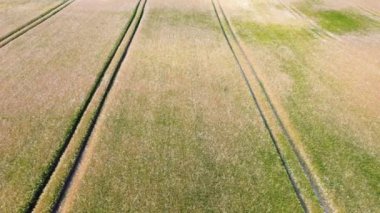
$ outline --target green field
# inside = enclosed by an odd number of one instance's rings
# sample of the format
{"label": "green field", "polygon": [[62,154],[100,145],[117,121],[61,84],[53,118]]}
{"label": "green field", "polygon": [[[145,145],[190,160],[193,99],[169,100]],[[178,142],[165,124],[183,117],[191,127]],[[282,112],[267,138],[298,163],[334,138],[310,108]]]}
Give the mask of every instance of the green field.
{"label": "green field", "polygon": [[10,35],[8,39],[0,42],[0,212],[376,212],[380,211],[380,104],[380,65],[380,8],[374,7],[372,1],[294,0],[218,0],[206,1],[164,0],[76,0],[72,1],[54,0],[0,0],[0,36]]}

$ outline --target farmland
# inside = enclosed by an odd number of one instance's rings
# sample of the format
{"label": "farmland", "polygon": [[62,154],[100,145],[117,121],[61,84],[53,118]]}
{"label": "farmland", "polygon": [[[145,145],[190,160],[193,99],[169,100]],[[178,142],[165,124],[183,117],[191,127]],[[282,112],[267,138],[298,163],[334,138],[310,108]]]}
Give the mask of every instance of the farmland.
{"label": "farmland", "polygon": [[50,0],[36,1],[14,0],[4,0],[0,2],[0,14],[1,18],[0,25],[0,37],[2,38],[6,35],[20,27],[26,23],[36,18],[49,11],[49,10],[61,5],[62,1],[60,0]]}
{"label": "farmland", "polygon": [[209,1],[161,0],[38,0],[0,0],[0,212],[205,212],[380,212],[380,4],[375,0],[320,0],[215,0]]}

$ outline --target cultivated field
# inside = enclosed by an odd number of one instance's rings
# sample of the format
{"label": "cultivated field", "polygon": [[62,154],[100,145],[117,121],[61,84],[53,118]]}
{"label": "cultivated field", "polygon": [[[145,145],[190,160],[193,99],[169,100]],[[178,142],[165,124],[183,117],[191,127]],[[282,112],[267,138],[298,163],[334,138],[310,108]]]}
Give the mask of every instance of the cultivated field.
{"label": "cultivated field", "polygon": [[[330,200],[330,207],[342,211],[379,211],[380,169],[379,147],[380,125],[380,111],[378,107],[380,103],[379,70],[380,41],[379,23],[361,7],[355,7],[353,2],[342,9],[333,7],[330,1],[317,3],[313,1],[253,1],[246,5],[246,1],[237,2],[225,0],[225,5],[234,27],[265,83],[284,112],[282,116],[287,119],[301,143],[300,147],[318,179],[326,197]],[[268,11],[274,12],[264,15]]]}
{"label": "cultivated field", "polygon": [[380,2],[373,0],[177,0],[14,0],[0,0],[0,212],[218,212],[380,212]]}
{"label": "cultivated field", "polygon": [[[131,210],[148,211],[196,211],[243,210],[248,209],[260,211],[270,208],[274,211],[301,210],[294,192],[267,133],[253,104],[221,33],[210,4],[199,2],[189,6],[187,2],[175,1],[163,6],[160,1],[150,1],[143,20],[144,24],[135,39],[135,44],[121,67],[118,79],[108,98],[97,126],[89,142],[91,147],[84,154],[83,159],[78,168],[78,177],[74,177],[61,210],[76,211],[126,211]],[[272,200],[278,203],[275,207],[267,200]],[[106,199],[110,202],[98,202]]]}
{"label": "cultivated field", "polygon": [[37,27],[0,49],[1,85],[0,100],[1,121],[0,172],[0,207],[6,211],[28,208],[44,183],[54,161],[71,132],[78,115],[103,68],[105,62],[128,20],[135,2],[126,2],[121,0],[109,2],[88,0],[89,1],[76,1],[63,11]]}
{"label": "cultivated field", "polygon": [[0,0],[0,38],[2,38],[13,31],[34,19],[40,16],[45,13],[51,9],[56,7],[60,5],[65,0],[40,0],[36,1],[28,0]]}

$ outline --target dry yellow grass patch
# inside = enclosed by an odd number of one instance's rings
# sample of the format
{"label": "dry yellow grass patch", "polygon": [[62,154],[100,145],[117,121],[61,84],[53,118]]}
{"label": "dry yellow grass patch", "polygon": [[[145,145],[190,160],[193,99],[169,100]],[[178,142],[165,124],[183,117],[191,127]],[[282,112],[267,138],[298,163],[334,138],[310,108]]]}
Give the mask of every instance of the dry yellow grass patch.
{"label": "dry yellow grass patch", "polygon": [[[317,50],[316,54],[310,58],[314,63],[314,69],[319,70],[317,78],[322,78],[328,81],[327,88],[315,88],[316,92],[328,100],[320,105],[320,113],[336,121],[340,128],[356,138],[355,144],[375,156],[380,156],[380,145],[377,140],[380,136],[380,110],[378,106],[380,105],[380,83],[380,72],[380,60],[378,56],[380,55],[380,34],[376,33],[371,35],[361,36],[346,36],[340,41],[331,40],[321,43]],[[330,108],[333,104],[334,108]]]}

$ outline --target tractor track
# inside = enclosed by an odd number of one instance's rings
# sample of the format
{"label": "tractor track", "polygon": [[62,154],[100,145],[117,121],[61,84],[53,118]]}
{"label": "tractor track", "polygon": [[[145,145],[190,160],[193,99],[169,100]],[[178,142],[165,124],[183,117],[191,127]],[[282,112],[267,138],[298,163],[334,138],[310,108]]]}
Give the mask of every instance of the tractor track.
{"label": "tractor track", "polygon": [[[106,102],[108,95],[112,88],[122,65],[127,55],[134,38],[139,27],[142,19],[144,15],[146,5],[148,0],[139,0],[135,10],[129,26],[132,26],[135,21],[130,37],[126,42],[127,43],[125,47],[122,51],[121,57],[118,60],[116,66],[112,71],[112,73],[103,95],[100,99],[100,101],[96,108],[95,112],[92,118],[89,126],[83,139],[81,143],[79,152],[75,159],[73,164],[59,194],[59,196],[53,207],[53,212],[57,212],[60,208],[67,194],[70,189],[71,184],[75,181],[74,177],[75,177],[80,168],[80,165],[83,160],[84,153],[87,147],[87,145],[93,133],[98,120],[102,112],[104,106]],[[140,6],[140,14],[138,12]]]}
{"label": "tractor track", "polygon": [[218,11],[214,0],[211,0],[218,20],[224,36],[228,44],[239,67],[242,76],[254,101],[265,126],[268,131],[277,152],[281,160],[283,166],[302,206],[305,212],[309,211],[304,199],[300,193],[300,189],[282,152],[279,146],[274,133],[263,110],[262,105],[259,101],[251,84],[236,52],[233,47],[231,41],[228,37],[226,30],[222,22],[221,17],[222,16],[232,37],[233,42],[235,42],[237,47],[247,64],[256,82],[259,86],[264,97],[269,106],[269,108],[281,130],[285,136],[287,141],[291,147],[292,151],[295,155],[301,167],[304,174],[307,178],[312,189],[317,198],[320,205],[325,212],[330,212],[331,208],[320,187],[311,170],[296,146],[294,141],[290,135],[276,108],[275,108],[263,83],[259,77],[248,57],[236,36],[228,19],[219,1],[216,0],[222,15]]}
{"label": "tractor track", "polygon": [[306,21],[312,28],[313,29],[308,29],[309,32],[318,36],[322,39],[326,39],[326,38],[330,39],[334,39],[339,40],[339,38],[335,35],[332,33],[325,30],[320,26],[313,20],[312,20],[306,15],[302,12],[293,6],[287,4],[282,0],[278,0],[278,2],[290,12],[294,17],[299,18]]}
{"label": "tractor track", "polygon": [[[316,22],[294,6],[288,5],[282,0],[277,0],[281,5],[285,7],[288,11],[292,13],[294,17],[299,18],[308,22],[309,26],[317,30],[307,29],[310,33],[314,35],[314,34],[320,38],[322,42],[326,43],[328,45],[329,40],[333,40],[337,41],[337,45],[341,52],[349,58],[353,56],[349,53],[350,52],[345,51],[345,46],[348,44],[344,43],[344,39],[340,38],[339,36],[324,29]],[[376,15],[376,12],[374,12],[361,6],[360,6],[356,8],[358,9],[370,16],[375,20],[379,21],[380,19],[380,15]],[[357,7],[351,3],[351,7],[353,8]],[[312,55],[317,57],[313,51]],[[361,50],[357,50],[359,53],[359,51],[364,52]]]}
{"label": "tractor track", "polygon": [[261,118],[266,128],[273,143],[277,153],[280,157],[281,163],[284,168],[298,199],[304,211],[307,212],[307,207],[305,202],[300,193],[300,190],[296,183],[288,165],[282,153],[279,148],[278,144],[266,118],[261,107],[258,103],[258,101],[255,93],[252,88],[246,75],[241,64],[240,63],[238,58],[226,33],[224,28],[223,27],[219,14],[217,11],[214,1],[212,1],[213,7],[224,36],[233,55],[235,60],[236,60],[239,67],[240,72],[249,90],[250,94],[254,101],[255,105],[259,112]]}
{"label": "tractor track", "polygon": [[[23,212],[30,212],[35,211],[36,206],[41,198],[41,196],[46,189],[58,167],[62,163],[61,161],[73,139],[81,127],[81,123],[85,116],[90,117],[90,123],[88,129],[86,129],[86,134],[81,141],[79,151],[75,157],[74,164],[70,170],[68,175],[61,189],[59,189],[59,194],[58,201],[61,201],[62,198],[80,160],[80,157],[86,146],[88,140],[95,125],[108,94],[112,87],[119,69],[123,60],[124,59],[138,27],[145,7],[146,1],[143,6],[142,12],[139,16],[137,25],[132,29],[133,31],[132,37],[127,42],[125,40],[136,17],[139,8],[143,0],[139,0],[132,13],[132,14],[124,28],[115,45],[102,68],[100,73],[95,81],[94,85],[88,95],[84,103],[78,113],[71,126],[68,130],[64,141],[57,151],[48,167],[43,174],[38,185],[35,190],[31,199],[24,208]],[[91,104],[97,101],[94,99],[100,99],[100,103],[95,107],[96,109],[95,113],[88,112]],[[105,80],[104,79],[106,75],[111,76],[106,86],[105,91],[100,91],[100,87]],[[108,71],[111,65],[114,60],[117,60],[117,66],[115,69]],[[122,57],[115,59],[118,52],[118,50],[123,52]],[[125,48],[121,51],[121,45],[126,42]],[[102,93],[101,97],[95,97],[97,93]],[[59,202],[54,202],[54,209]]]}
{"label": "tractor track", "polygon": [[364,6],[359,6],[358,8],[374,18],[375,19],[380,20],[380,14],[376,11],[368,8],[362,7]]}
{"label": "tractor track", "polygon": [[5,46],[11,42],[42,23],[62,10],[74,2],[76,0],[66,0],[61,3],[48,10],[40,15],[29,21],[23,25],[8,33],[0,38],[0,48],[4,47]]}

